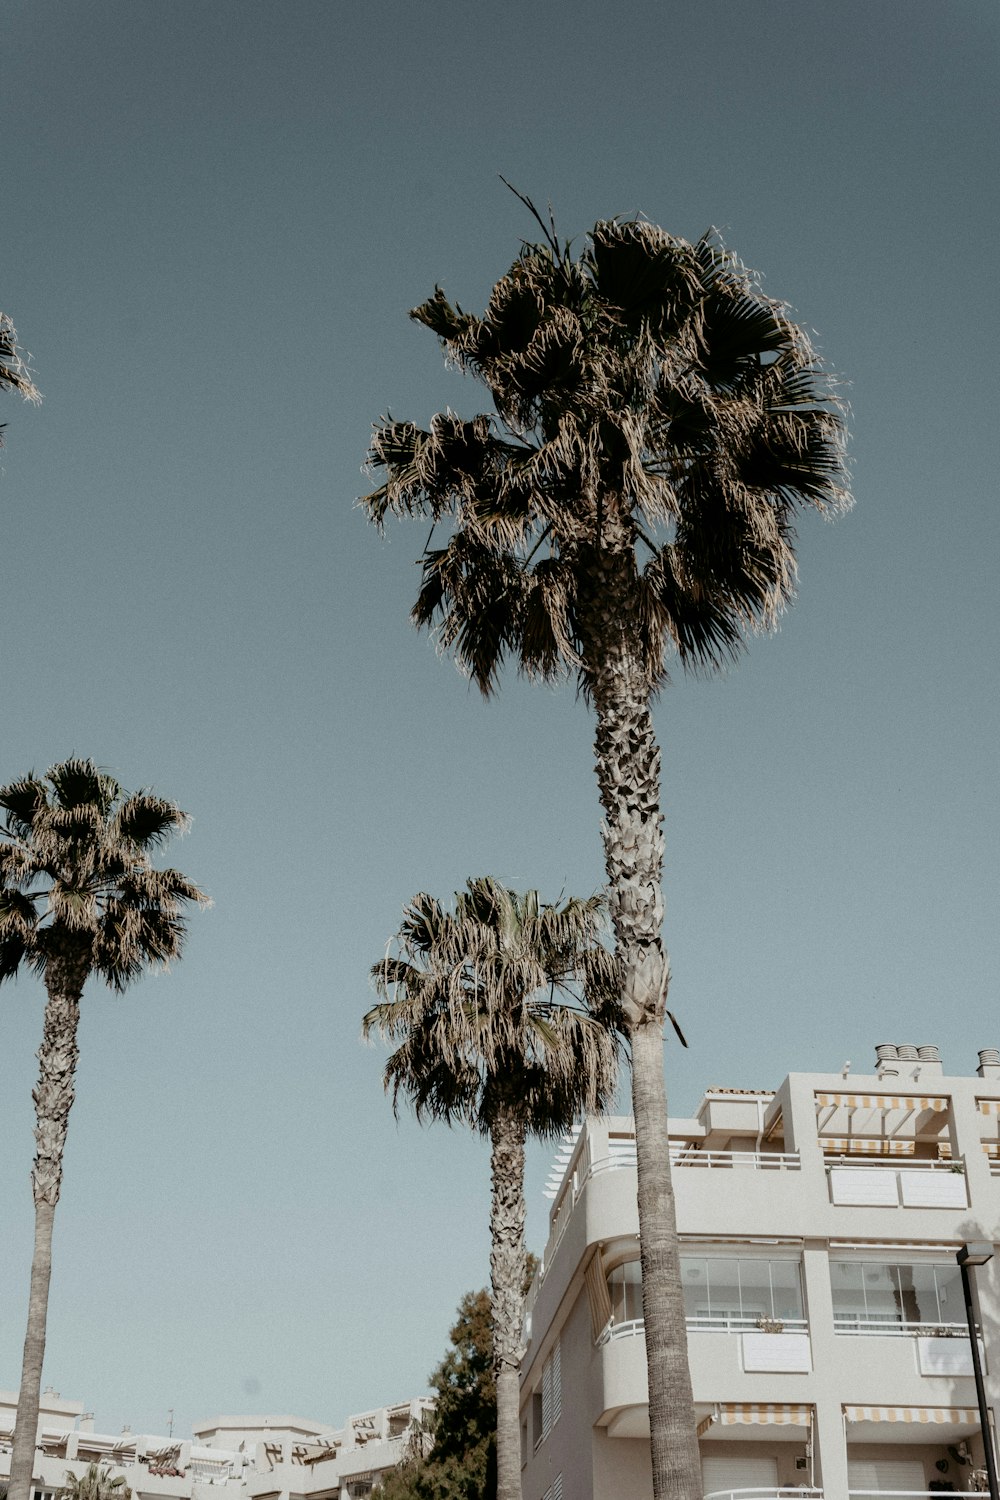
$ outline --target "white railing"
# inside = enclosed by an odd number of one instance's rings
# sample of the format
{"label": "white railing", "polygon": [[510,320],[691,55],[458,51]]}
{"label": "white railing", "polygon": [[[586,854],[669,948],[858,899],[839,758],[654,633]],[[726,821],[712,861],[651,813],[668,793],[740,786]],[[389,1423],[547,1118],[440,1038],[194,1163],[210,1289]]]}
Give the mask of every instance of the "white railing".
{"label": "white railing", "polygon": [[[768,1331],[763,1329],[757,1317],[703,1317],[687,1317],[686,1326],[687,1332],[755,1333]],[[618,1322],[610,1322],[596,1341],[598,1347],[620,1338],[640,1336],[644,1334],[644,1319],[639,1318]],[[781,1323],[781,1332],[799,1334],[808,1333],[808,1324],[805,1318],[772,1320]]]}
{"label": "white railing", "polygon": [[644,1336],[644,1319],[641,1318],[618,1323],[610,1322],[596,1341],[598,1347],[605,1345],[613,1340],[629,1337]]}
{"label": "white railing", "polygon": [[696,1332],[707,1331],[712,1332],[735,1333],[741,1332],[804,1333],[808,1331],[807,1319],[800,1317],[764,1317],[760,1314],[730,1315],[693,1315],[686,1318],[686,1330]]}
{"label": "white railing", "polygon": [[776,1487],[765,1487],[743,1488],[709,1492],[703,1500],[787,1500],[796,1500],[823,1500],[823,1491],[816,1488],[801,1486],[786,1486]]}
{"label": "white railing", "polygon": [[968,1328],[966,1323],[948,1322],[918,1322],[875,1318],[863,1313],[850,1313],[834,1312],[834,1330],[836,1334],[912,1337],[935,1337],[968,1339]]}
{"label": "white railing", "polygon": [[706,1151],[686,1149],[671,1149],[670,1160],[672,1166],[732,1169],[736,1167],[747,1166],[757,1170],[800,1170],[799,1153],[762,1152],[755,1150],[731,1151]]}
{"label": "white railing", "polygon": [[[824,1154],[824,1160],[827,1167],[848,1168],[861,1170],[924,1171],[950,1172],[957,1176],[965,1174],[965,1159],[961,1157],[944,1160],[936,1158],[904,1158],[893,1156],[872,1156],[830,1155]],[[850,1493],[865,1494],[859,1491]]]}

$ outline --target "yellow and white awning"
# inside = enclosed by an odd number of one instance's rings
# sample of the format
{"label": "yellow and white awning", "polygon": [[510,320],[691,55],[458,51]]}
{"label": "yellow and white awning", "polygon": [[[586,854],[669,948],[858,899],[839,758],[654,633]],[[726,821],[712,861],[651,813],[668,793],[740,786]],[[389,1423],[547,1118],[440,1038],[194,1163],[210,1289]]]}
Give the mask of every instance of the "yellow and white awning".
{"label": "yellow and white awning", "polygon": [[1000,1114],[1000,1098],[978,1098],[977,1102],[979,1110],[983,1115],[996,1115]]}
{"label": "yellow and white awning", "polygon": [[851,1422],[950,1424],[955,1425],[978,1423],[979,1417],[977,1410],[968,1409],[901,1406],[863,1406],[847,1405],[843,1408],[846,1421]]}
{"label": "yellow and white awning", "polygon": [[807,1427],[812,1423],[812,1406],[795,1404],[724,1403],[716,1406],[714,1410],[697,1425],[697,1436],[701,1436],[713,1425],[729,1426],[742,1425],[773,1425]]}
{"label": "yellow and white awning", "polygon": [[816,1092],[816,1107],[842,1107],[852,1111],[861,1109],[886,1111],[897,1110],[946,1112],[949,1102],[946,1096],[915,1096],[880,1094],[863,1094]]}
{"label": "yellow and white awning", "polygon": [[848,1137],[819,1137],[820,1144],[824,1152],[846,1154],[913,1156],[915,1149],[915,1142],[911,1139],[900,1139]]}

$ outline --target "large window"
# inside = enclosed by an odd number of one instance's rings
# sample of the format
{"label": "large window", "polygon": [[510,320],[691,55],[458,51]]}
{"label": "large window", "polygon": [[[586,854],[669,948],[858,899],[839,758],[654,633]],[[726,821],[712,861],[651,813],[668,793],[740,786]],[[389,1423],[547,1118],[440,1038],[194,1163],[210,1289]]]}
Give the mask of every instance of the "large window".
{"label": "large window", "polygon": [[924,1263],[881,1263],[844,1260],[830,1260],[835,1325],[840,1332],[904,1330],[909,1325],[963,1324],[964,1306],[960,1271],[957,1265]]}
{"label": "large window", "polygon": [[608,1272],[607,1282],[613,1320],[616,1325],[643,1319],[641,1267],[638,1259],[624,1263]]}
{"label": "large window", "polygon": [[681,1255],[681,1276],[688,1326],[728,1329],[753,1328],[764,1322],[801,1322],[804,1317],[799,1262],[788,1258],[724,1257]]}

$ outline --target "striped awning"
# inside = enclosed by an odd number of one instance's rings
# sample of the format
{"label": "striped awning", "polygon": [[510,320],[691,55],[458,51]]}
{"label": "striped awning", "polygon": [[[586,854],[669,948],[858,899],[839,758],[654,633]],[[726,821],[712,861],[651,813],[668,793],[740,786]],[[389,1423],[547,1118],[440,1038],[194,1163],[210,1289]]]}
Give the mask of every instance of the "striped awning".
{"label": "striped awning", "polygon": [[980,1112],[986,1115],[995,1115],[1000,1114],[1000,1098],[978,1098],[977,1102]]}
{"label": "striped awning", "polygon": [[[997,1159],[1000,1154],[1000,1141],[982,1140],[980,1144],[984,1153],[993,1160]],[[938,1141],[938,1157],[943,1160],[951,1160],[953,1155],[951,1141]]]}
{"label": "striped awning", "polygon": [[824,1152],[852,1154],[912,1156],[915,1150],[915,1142],[911,1139],[898,1139],[843,1137],[830,1138],[820,1137],[820,1143]]}
{"label": "striped awning", "polygon": [[948,1107],[948,1097],[934,1096],[909,1096],[901,1095],[836,1093],[816,1092],[816,1107],[842,1107],[852,1110],[861,1109],[923,1111],[945,1112]]}
{"label": "striped awning", "polygon": [[698,1424],[697,1435],[702,1436],[711,1426],[718,1424],[723,1426],[746,1425],[788,1425],[808,1428],[812,1421],[812,1407],[808,1405],[789,1404],[725,1403],[716,1406],[715,1410]]}
{"label": "striped awning", "polygon": [[849,1422],[950,1424],[955,1425],[978,1423],[979,1419],[978,1411],[971,1409],[918,1407],[908,1406],[860,1406],[848,1405],[844,1407],[844,1418]]}

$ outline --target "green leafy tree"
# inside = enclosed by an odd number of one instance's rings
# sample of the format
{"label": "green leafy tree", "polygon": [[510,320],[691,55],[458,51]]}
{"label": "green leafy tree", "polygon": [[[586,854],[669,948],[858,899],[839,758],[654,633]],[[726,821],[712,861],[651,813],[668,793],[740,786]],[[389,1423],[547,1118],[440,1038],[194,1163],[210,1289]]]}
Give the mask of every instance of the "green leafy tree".
{"label": "green leafy tree", "polygon": [[527,1134],[548,1137],[561,1134],[582,1110],[603,1108],[612,1097],[617,1076],[617,964],[599,941],[602,901],[570,899],[558,906],[541,905],[536,891],[519,896],[489,877],[469,881],[449,913],[432,896],[418,895],[407,909],[397,940],[397,956],[388,955],[372,969],[376,989],[386,1000],[365,1015],[363,1028],[400,1044],[387,1061],[384,1078],[396,1107],[402,1095],[413,1102],[418,1117],[467,1123],[489,1138],[491,1149],[491,1271],[494,1369],[497,1411],[497,1500],[520,1500],[520,1432],[518,1414],[525,1269],[524,1147]]}
{"label": "green leafy tree", "polygon": [[494,287],[482,318],[453,305],[440,289],[411,315],[438,336],[450,363],[484,383],[493,408],[467,421],[447,410],[425,428],[387,419],[375,429],[369,461],[384,480],[362,503],[380,527],[389,513],[432,520],[413,622],[432,626],[485,696],[494,691],[508,657],[533,678],[574,677],[596,714],[595,760],[601,802],[609,904],[622,974],[621,1002],[631,1051],[654,1492],[655,1500],[699,1500],[701,1488],[668,1157],[663,1048],[669,969],[663,938],[660,754],[650,712],[671,652],[689,669],[716,669],[738,654],[750,631],[772,626],[792,594],[795,575],[793,519],[802,507],[830,514],[846,506],[842,412],[805,333],[712,234],[691,245],[642,220],[597,222],[577,255],[536,215],[545,239],[527,244]]}
{"label": "green leafy tree", "polygon": [[437,1397],[432,1425],[433,1446],[429,1454],[412,1455],[384,1480],[379,1500],[496,1500],[495,1436],[496,1432],[496,1392],[493,1362],[493,1328],[490,1295],[484,1290],[463,1296],[456,1321],[450,1332],[450,1347],[429,1381]]}
{"label": "green leafy tree", "polygon": [[123,1475],[113,1475],[109,1467],[92,1462],[81,1476],[67,1470],[66,1483],[61,1493],[62,1500],[131,1500],[131,1491]]}
{"label": "green leafy tree", "polygon": [[92,974],[120,992],[152,965],[165,965],[180,954],[185,930],[184,911],[188,903],[206,901],[199,889],[177,870],[153,868],[149,852],[187,825],[186,816],[172,803],[145,791],[129,794],[90,760],[70,759],[51,768],[43,779],[32,774],[0,788],[0,807],[7,817],[0,829],[0,981],[13,978],[24,964],[42,979],[47,993],[36,1090],[36,1149],[32,1178],[35,1212],[35,1233],[26,1335],[11,1464],[9,1500],[30,1500],[46,1330],[54,1215],[61,1187],[63,1156],[79,1051],[77,1037],[82,991]]}

